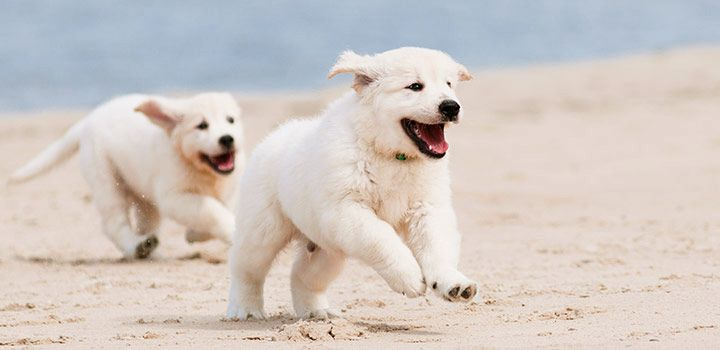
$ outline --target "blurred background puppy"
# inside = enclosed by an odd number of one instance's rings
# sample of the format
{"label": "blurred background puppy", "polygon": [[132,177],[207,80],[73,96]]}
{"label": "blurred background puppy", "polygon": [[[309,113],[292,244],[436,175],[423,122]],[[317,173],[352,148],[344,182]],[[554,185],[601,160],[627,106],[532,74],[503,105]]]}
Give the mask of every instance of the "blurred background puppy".
{"label": "blurred background puppy", "polygon": [[125,257],[147,258],[158,245],[157,232],[162,216],[166,216],[187,227],[189,242],[217,238],[228,242],[234,226],[234,219],[227,207],[234,195],[234,177],[245,160],[241,146],[243,134],[239,106],[229,93],[206,93],[183,99],[171,99],[158,96],[130,95],[114,99],[98,107],[87,117],[76,124],[61,138],[11,176],[10,183],[23,182],[43,173],[68,158],[79,150],[83,173],[93,192],[94,201],[102,217],[103,231],[123,253]]}

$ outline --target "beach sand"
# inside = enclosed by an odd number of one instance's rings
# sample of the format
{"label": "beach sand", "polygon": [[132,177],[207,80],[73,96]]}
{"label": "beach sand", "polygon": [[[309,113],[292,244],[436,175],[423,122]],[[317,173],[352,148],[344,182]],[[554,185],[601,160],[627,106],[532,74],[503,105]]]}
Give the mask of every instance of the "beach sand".
{"label": "beach sand", "polygon": [[[474,72],[476,79],[458,87],[466,112],[461,124],[448,130],[455,206],[463,236],[461,270],[479,282],[479,296],[470,304],[450,304],[432,295],[411,300],[394,293],[374,271],[352,260],[328,294],[344,318],[331,321],[305,322],[293,318],[289,287],[290,253],[282,254],[266,280],[267,321],[232,322],[224,319],[228,288],[228,272],[222,244],[212,242],[191,246],[185,243],[181,227],[165,223],[156,257],[152,261],[120,262],[120,254],[100,232],[99,217],[75,159],[32,183],[0,189],[0,345],[64,344],[68,348],[130,347],[207,348],[255,346],[262,347],[386,347],[421,345],[428,348],[623,347],[631,345],[694,348],[720,346],[720,58],[719,48],[692,48],[605,60]],[[5,178],[45,147],[84,114],[79,111],[10,115],[0,119],[0,180]],[[287,117],[314,115],[346,89],[336,89],[312,94],[239,97],[244,113],[249,149]]]}

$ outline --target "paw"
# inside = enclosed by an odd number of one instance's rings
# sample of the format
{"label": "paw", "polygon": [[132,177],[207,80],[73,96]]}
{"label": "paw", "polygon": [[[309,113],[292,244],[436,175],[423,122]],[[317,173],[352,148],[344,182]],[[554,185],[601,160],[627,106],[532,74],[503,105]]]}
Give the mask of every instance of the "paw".
{"label": "paw", "polygon": [[304,319],[320,319],[325,320],[335,318],[340,318],[340,313],[336,310],[329,308],[322,308],[324,309],[307,310],[302,313],[297,316]]}
{"label": "paw", "polygon": [[190,229],[189,228],[186,232],[185,237],[187,242],[191,243],[200,242],[204,242],[212,239],[215,237],[211,234],[206,232],[201,232]]}
{"label": "paw", "polygon": [[227,318],[233,320],[248,320],[252,319],[259,320],[263,320],[267,318],[262,308],[256,307],[247,307],[236,304],[237,303],[229,303],[226,315]]}
{"label": "paw", "polygon": [[449,270],[445,272],[428,279],[429,284],[434,291],[441,297],[446,300],[452,302],[467,302],[472,300],[477,293],[478,288],[476,283],[470,280],[461,273],[455,270]]}
{"label": "paw", "polygon": [[214,237],[223,241],[228,244],[232,243],[231,237],[233,236],[235,229],[235,216],[228,212],[227,211],[226,215],[220,215],[218,223],[217,228],[214,232]]}
{"label": "paw", "polygon": [[147,259],[159,244],[159,241],[156,236],[153,235],[137,244],[134,256],[138,259]]}
{"label": "paw", "polygon": [[419,264],[411,256],[411,258],[402,260],[388,267],[378,271],[388,284],[393,290],[410,298],[414,298],[425,294],[426,286]]}

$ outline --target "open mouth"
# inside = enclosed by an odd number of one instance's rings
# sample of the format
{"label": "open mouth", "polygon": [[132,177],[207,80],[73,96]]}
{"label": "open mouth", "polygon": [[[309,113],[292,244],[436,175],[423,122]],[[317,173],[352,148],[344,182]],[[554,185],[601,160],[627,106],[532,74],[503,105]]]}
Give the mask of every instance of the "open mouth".
{"label": "open mouth", "polygon": [[235,151],[228,151],[228,152],[215,156],[209,156],[201,153],[201,159],[206,163],[216,172],[220,174],[224,175],[232,173],[235,167]]}
{"label": "open mouth", "polygon": [[445,141],[444,132],[445,123],[435,124],[424,124],[406,118],[401,120],[401,123],[406,133],[417,146],[421,152],[433,158],[443,158],[449,147],[448,143]]}

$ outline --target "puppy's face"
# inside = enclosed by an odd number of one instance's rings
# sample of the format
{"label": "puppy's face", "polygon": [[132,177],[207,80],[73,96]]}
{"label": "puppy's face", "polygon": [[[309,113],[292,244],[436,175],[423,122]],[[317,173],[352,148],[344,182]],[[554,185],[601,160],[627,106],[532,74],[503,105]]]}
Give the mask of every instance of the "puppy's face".
{"label": "puppy's face", "polygon": [[243,133],[241,119],[241,110],[232,96],[225,93],[207,93],[198,95],[188,99],[151,99],[137,107],[136,111],[144,113],[152,121],[165,129],[182,157],[200,171],[209,172],[225,175],[232,173],[235,167],[235,155],[243,140]]}
{"label": "puppy's face", "polygon": [[455,88],[459,81],[468,80],[472,78],[466,68],[456,62],[446,54],[440,51],[418,48],[402,48],[389,51],[373,56],[360,56],[351,52],[346,52],[341,56],[331,72],[330,77],[342,72],[350,72],[355,74],[354,88],[360,97],[363,104],[373,112],[367,117],[372,119],[367,128],[358,131],[368,133],[378,151],[392,154],[403,153],[409,156],[435,158],[443,158],[449,147],[444,135],[445,127],[451,123],[458,123],[463,113]]}

